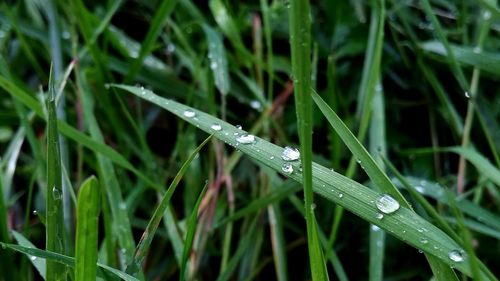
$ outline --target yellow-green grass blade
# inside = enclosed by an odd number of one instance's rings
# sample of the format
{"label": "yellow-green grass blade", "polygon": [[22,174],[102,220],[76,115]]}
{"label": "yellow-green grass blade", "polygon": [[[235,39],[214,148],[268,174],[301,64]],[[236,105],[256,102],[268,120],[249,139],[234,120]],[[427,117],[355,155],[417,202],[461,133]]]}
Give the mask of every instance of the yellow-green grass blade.
{"label": "yellow-green grass blade", "polygon": [[85,181],[82,185],[79,192],[77,206],[76,246],[75,253],[75,281],[90,281],[96,280],[98,249],[98,224],[100,208],[100,194],[99,185],[97,179],[92,176]]}
{"label": "yellow-green grass blade", "polygon": [[[380,227],[392,235],[410,245],[436,257],[441,261],[469,275],[471,274],[467,256],[463,261],[457,262],[449,258],[450,252],[461,249],[460,245],[439,229],[403,205],[395,213],[386,215],[381,219],[377,218],[380,211],[376,206],[375,201],[380,198],[381,194],[361,184],[318,164],[313,163],[313,187],[315,192],[328,200],[340,205],[365,220]],[[281,159],[282,148],[258,137],[254,137],[254,142],[247,144],[238,143],[234,134],[241,135],[247,133],[224,121],[203,112],[174,101],[160,97],[150,91],[135,87],[123,85],[113,85],[113,86],[127,91],[167,110],[184,120],[230,145],[235,147],[255,161],[263,164],[297,181],[302,183],[302,174],[299,169],[299,163],[291,163],[294,171],[290,174],[281,171],[285,161]],[[215,130],[211,127],[216,124],[220,125],[222,130]],[[421,239],[426,239],[429,243],[421,243]]]}
{"label": "yellow-green grass blade", "polygon": [[[59,134],[57,126],[57,119],[55,101],[56,92],[55,87],[55,83],[51,68],[47,101],[48,120],[47,125],[47,178],[46,201],[46,250],[56,253],[64,253],[64,226],[63,215],[62,192],[62,175],[59,142]],[[47,280],[66,280],[66,270],[65,266],[51,260],[47,261],[47,269],[46,276]]]}

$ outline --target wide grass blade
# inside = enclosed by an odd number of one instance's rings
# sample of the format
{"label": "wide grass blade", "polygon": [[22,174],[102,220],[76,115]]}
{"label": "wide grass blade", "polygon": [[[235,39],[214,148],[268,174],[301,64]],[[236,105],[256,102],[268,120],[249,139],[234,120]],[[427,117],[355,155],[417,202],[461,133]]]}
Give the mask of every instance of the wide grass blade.
{"label": "wide grass blade", "polygon": [[[462,248],[457,243],[442,231],[403,205],[395,213],[386,215],[381,219],[377,218],[380,212],[375,203],[381,194],[323,166],[313,163],[313,187],[315,192],[329,200],[340,205],[363,219],[378,226],[397,238],[408,244],[425,252],[435,256],[441,261],[469,275],[471,274],[467,256],[460,262],[455,262],[448,257],[450,252]],[[136,87],[121,85],[114,85],[114,87],[120,88],[170,111],[180,118],[213,135],[217,138],[237,148],[252,159],[269,167],[297,181],[302,183],[302,174],[297,163],[292,164],[294,172],[289,174],[282,171],[282,165],[286,162],[281,159],[282,148],[255,136],[254,142],[247,144],[241,144],[236,140],[235,133],[239,135],[247,133],[224,121],[203,112],[174,101],[157,96],[153,92]],[[221,130],[217,131],[212,128],[214,124],[221,125]],[[421,239],[426,239],[429,243],[422,243]]]}
{"label": "wide grass blade", "polygon": [[95,280],[97,268],[96,264],[98,255],[97,256],[98,238],[98,221],[100,209],[100,192],[98,182],[95,177],[90,177],[81,186],[78,197],[77,210],[76,248],[75,253],[75,281],[86,281]]}
{"label": "wide grass blade", "polygon": [[[56,94],[55,83],[51,68],[47,101],[48,120],[47,125],[47,178],[46,201],[46,250],[56,253],[64,253],[64,224],[63,215],[62,192],[62,180],[61,161],[59,143],[59,134],[57,126],[57,119],[55,101]],[[66,271],[65,266],[50,259],[47,263],[47,271],[46,276],[47,280],[66,280]]]}

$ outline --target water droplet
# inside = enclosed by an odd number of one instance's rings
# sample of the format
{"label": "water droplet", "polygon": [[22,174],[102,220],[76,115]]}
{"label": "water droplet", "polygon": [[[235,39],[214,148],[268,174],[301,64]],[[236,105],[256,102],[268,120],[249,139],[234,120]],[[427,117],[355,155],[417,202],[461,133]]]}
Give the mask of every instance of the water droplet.
{"label": "water droplet", "polygon": [[69,32],[66,30],[62,32],[62,38],[66,40],[70,38],[70,32]]}
{"label": "water droplet", "polygon": [[210,68],[213,70],[217,69],[218,65],[217,62],[214,61],[210,63]]}
{"label": "water droplet", "polygon": [[185,117],[190,118],[195,117],[196,115],[196,113],[192,110],[188,109],[184,111],[183,114]]}
{"label": "water droplet", "polygon": [[344,194],[343,196],[343,193],[339,193],[338,196],[339,198],[343,198]]}
{"label": "water droplet", "polygon": [[473,48],[473,52],[477,54],[481,53],[482,49],[481,47],[477,46]]}
{"label": "water droplet", "polygon": [[420,242],[423,244],[427,244],[428,242],[428,240],[426,238],[422,237],[421,239],[420,237]]}
{"label": "water droplet", "polygon": [[54,186],[52,190],[52,195],[54,200],[60,200],[61,198],[61,193],[59,189],[58,188]]}
{"label": "water droplet", "polygon": [[176,47],[173,43],[169,43],[171,44],[168,44],[166,48],[166,52],[167,54],[171,54],[175,51]]}
{"label": "water droplet", "polygon": [[272,160],[275,159],[275,156],[270,156],[271,161]]}
{"label": "water droplet", "polygon": [[33,261],[34,261],[38,258],[35,256],[30,256],[30,260]]}
{"label": "water droplet", "polygon": [[384,215],[380,213],[377,213],[375,217],[380,220],[383,219]]}
{"label": "water droplet", "polygon": [[380,229],[381,228],[376,225],[371,225],[372,232],[373,231],[379,231]]}
{"label": "water droplet", "polygon": [[359,164],[361,164],[361,160],[360,159],[356,159],[356,162]]}
{"label": "water droplet", "polygon": [[293,171],[293,166],[289,163],[284,163],[281,168],[281,169],[284,173],[291,174]]}
{"label": "water droplet", "polygon": [[122,202],[119,204],[119,208],[123,210],[126,210],[127,206],[128,205],[124,202]]}
{"label": "water droplet", "polygon": [[492,15],[490,11],[489,10],[485,10],[483,13],[483,18],[484,20],[488,20],[490,19]]}
{"label": "water droplet", "polygon": [[468,91],[467,92],[466,90],[464,94],[466,98],[470,98],[470,95]]}
{"label": "water droplet", "polygon": [[293,147],[287,146],[283,149],[282,153],[281,158],[286,161],[294,161],[299,159],[300,157],[300,153],[298,149]]}
{"label": "water droplet", "polygon": [[459,250],[453,250],[448,253],[448,255],[449,259],[455,262],[462,262],[464,260],[464,256],[463,251]]}
{"label": "water droplet", "polygon": [[236,125],[236,128],[240,130],[242,130],[242,126],[240,125]]}
{"label": "water droplet", "polygon": [[418,249],[418,252],[421,254],[424,252],[420,249]]}
{"label": "water droplet", "polygon": [[215,123],[211,125],[211,129],[215,130],[216,131],[221,131],[222,129],[221,125],[217,123]]}
{"label": "water droplet", "polygon": [[245,134],[243,135],[242,135],[237,138],[236,139],[237,142],[243,144],[250,144],[255,143],[255,137],[253,135],[249,134]]}
{"label": "water droplet", "polygon": [[38,215],[38,211],[37,210],[33,210],[32,214],[33,212],[33,215],[37,216]]}
{"label": "water droplet", "polygon": [[311,205],[311,209],[313,212],[316,208],[318,206],[314,203],[312,204]]}
{"label": "water droplet", "polygon": [[390,214],[394,212],[399,209],[400,205],[394,198],[389,195],[385,194],[383,194],[377,199],[376,204],[377,209],[386,214]]}
{"label": "water droplet", "polygon": [[262,103],[261,105],[260,101],[256,100],[252,100],[250,103],[250,107],[260,112],[261,110],[262,112]]}
{"label": "water droplet", "polygon": [[416,191],[420,193],[424,193],[425,189],[421,186],[415,186]]}

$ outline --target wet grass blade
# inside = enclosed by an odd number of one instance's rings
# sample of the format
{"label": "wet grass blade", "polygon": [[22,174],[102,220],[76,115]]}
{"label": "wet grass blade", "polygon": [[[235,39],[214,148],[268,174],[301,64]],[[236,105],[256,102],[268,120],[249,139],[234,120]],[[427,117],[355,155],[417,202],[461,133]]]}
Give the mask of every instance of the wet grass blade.
{"label": "wet grass blade", "polygon": [[358,160],[357,161],[364,169],[372,181],[381,191],[390,195],[403,205],[409,208],[409,204],[383,171],[370,155],[364,147],[338,116],[314,90],[312,96],[316,104],[322,112],[325,117],[329,122],[343,141],[344,143]]}
{"label": "wet grass blade", "polygon": [[190,164],[199,152],[205,145],[210,140],[211,136],[210,136],[202,142],[190,155],[184,163],[172,182],[164,195],[150,220],[135,251],[135,256],[133,260],[129,265],[126,271],[134,274],[138,271],[146,255],[149,251],[149,248],[163,216],[169,205],[171,198],[184,174],[187,170]]}
{"label": "wet grass blade", "polygon": [[[460,249],[460,245],[438,228],[419,216],[400,202],[402,206],[395,213],[384,216],[383,219],[378,219],[376,215],[380,212],[376,207],[375,202],[381,194],[319,164],[313,163],[313,187],[315,192],[328,200],[340,205],[356,215],[369,222],[378,226],[405,243],[419,249],[436,257],[441,261],[468,275],[471,274],[467,258],[460,262],[453,261],[448,256],[451,251]],[[167,110],[184,120],[230,145],[235,147],[255,161],[261,163],[286,176],[302,183],[302,175],[299,171],[299,163],[291,163],[294,171],[290,174],[282,171],[282,165],[286,162],[280,157],[284,149],[261,138],[254,136],[254,141],[248,144],[240,144],[235,138],[234,133],[245,134],[246,132],[224,121],[203,112],[174,101],[159,96],[148,90],[142,90],[141,88],[123,85],[111,85],[127,91]],[[217,131],[212,128],[214,124],[221,125],[221,130]],[[427,239],[428,243],[420,243],[421,239]]]}
{"label": "wet grass blade", "polygon": [[310,93],[311,83],[311,36],[310,9],[308,0],[291,0],[289,14],[290,18],[290,37],[292,64],[293,76],[294,76],[295,104],[297,119],[298,132],[300,143],[300,159],[303,171],[303,183],[307,232],[309,260],[312,280],[328,280],[328,274],[317,232],[317,225],[313,208],[314,203],[312,181],[312,102]]}
{"label": "wet grass blade", "polygon": [[[4,179],[3,172],[0,168],[0,242],[9,243],[10,241],[8,226],[8,215],[7,210],[5,205],[4,190],[3,183]],[[13,270],[14,268],[12,262],[12,258],[10,254],[5,252],[0,252],[0,270],[4,276],[5,280],[14,280],[11,278],[16,278]]]}
{"label": "wet grass blade", "polygon": [[96,279],[98,250],[98,221],[100,209],[100,192],[98,182],[95,177],[90,177],[81,186],[78,197],[77,210],[76,248],[75,253],[75,281],[88,281]]}
{"label": "wet grass blade", "polygon": [[222,95],[227,95],[230,89],[230,83],[227,57],[224,45],[221,37],[219,33],[208,25],[202,25],[204,31],[207,38],[208,44],[208,56],[210,64],[210,68],[213,74],[215,85]]}
{"label": "wet grass blade", "polygon": [[[29,257],[35,257],[44,259],[47,263],[50,262],[56,263],[61,265],[61,266],[74,268],[75,264],[75,259],[71,257],[57,253],[42,250],[32,247],[26,247],[13,244],[0,243],[1,246],[18,252],[26,255]],[[101,278],[106,278],[111,275],[127,281],[138,281],[140,280],[127,274],[121,271],[106,265],[97,262],[99,269],[97,272],[97,276]]]}
{"label": "wet grass blade", "polygon": [[[47,178],[46,201],[46,250],[56,253],[64,253],[64,247],[65,243],[63,238],[64,228],[63,214],[62,193],[62,178],[61,163],[59,143],[59,134],[57,126],[57,119],[55,101],[56,92],[54,79],[51,68],[49,83],[49,87],[47,101],[48,121],[47,119]],[[47,271],[46,276],[47,280],[66,280],[66,271],[65,266],[51,260],[47,261]]]}

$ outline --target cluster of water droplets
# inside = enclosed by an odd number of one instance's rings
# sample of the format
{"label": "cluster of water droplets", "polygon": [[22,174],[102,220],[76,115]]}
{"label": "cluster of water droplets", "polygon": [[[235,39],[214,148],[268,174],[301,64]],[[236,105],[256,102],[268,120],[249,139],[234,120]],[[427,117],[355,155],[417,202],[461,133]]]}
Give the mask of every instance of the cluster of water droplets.
{"label": "cluster of water droplets", "polygon": [[288,162],[291,162],[299,160],[300,156],[300,151],[296,148],[288,146],[286,146],[283,150],[281,156],[282,160],[287,161],[282,165],[281,169],[284,173],[288,174],[292,174],[294,170],[292,164]]}

